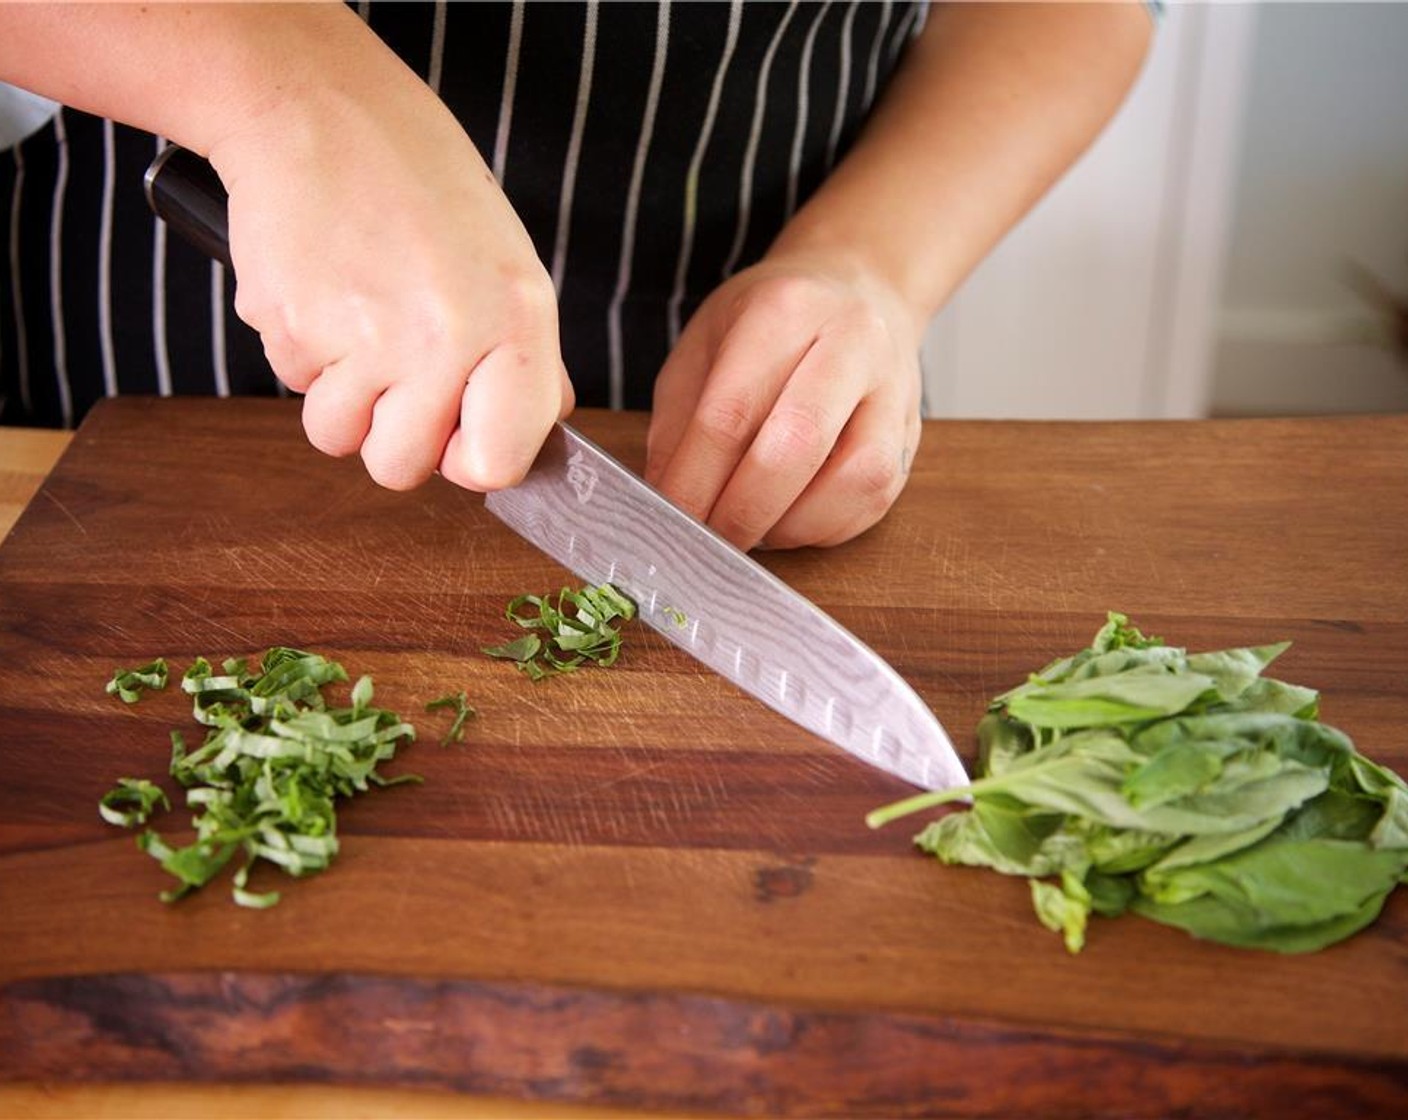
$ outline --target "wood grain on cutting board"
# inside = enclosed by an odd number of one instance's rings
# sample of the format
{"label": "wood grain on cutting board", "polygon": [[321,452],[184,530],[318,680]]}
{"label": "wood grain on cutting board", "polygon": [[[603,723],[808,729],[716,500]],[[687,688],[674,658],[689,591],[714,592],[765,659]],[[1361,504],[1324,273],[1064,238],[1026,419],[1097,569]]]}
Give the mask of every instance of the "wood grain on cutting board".
{"label": "wood grain on cutting board", "polygon": [[[501,610],[511,595],[559,587],[571,577],[484,513],[479,497],[435,481],[409,495],[377,490],[354,461],[330,461],[305,447],[291,402],[121,401],[97,409],[0,550],[0,946],[0,1076],[311,1079],[418,1084],[639,1107],[809,1112],[1048,1111],[1061,1099],[1121,1115],[1263,1098],[1303,1113],[1329,1093],[1371,1109],[1402,1101],[1408,1058],[1408,908],[1399,896],[1365,935],[1315,956],[1287,958],[1210,946],[1134,917],[1094,924],[1085,953],[1073,958],[1034,920],[1024,882],[936,864],[912,850],[913,821],[870,832],[860,818],[908,788],[810,737],[640,626],[616,668],[533,685],[478,649],[512,635]],[[1113,607],[1175,643],[1201,648],[1295,640],[1277,675],[1322,689],[1322,714],[1381,762],[1408,770],[1408,418],[1103,425],[929,422],[907,493],[878,529],[837,550],[762,555],[764,563],[887,657],[935,710],[971,762],[973,728],[987,700],[1051,658],[1083,646]],[[102,693],[112,669],[164,654],[179,671],[195,656],[251,655],[278,643],[316,649],[377,680],[377,701],[415,719],[423,735],[391,768],[424,774],[426,785],[376,792],[339,814],[343,851],[329,873],[292,885],[255,875],[254,887],[289,886],[276,910],[244,912],[217,885],[172,908],[155,901],[166,876],[94,811],[116,776],[163,775],[171,727],[191,728],[188,704],[175,690],[126,707]],[[580,427],[632,466],[643,461],[644,417],[582,413]],[[441,747],[425,701],[464,688],[479,712],[464,746]]]}

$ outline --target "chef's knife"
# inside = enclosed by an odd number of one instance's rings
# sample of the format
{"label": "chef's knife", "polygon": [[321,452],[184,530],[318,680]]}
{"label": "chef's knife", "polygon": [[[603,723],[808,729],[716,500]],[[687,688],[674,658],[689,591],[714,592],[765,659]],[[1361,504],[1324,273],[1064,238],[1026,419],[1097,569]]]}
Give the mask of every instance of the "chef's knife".
{"label": "chef's knife", "polygon": [[[640,618],[662,635],[781,714],[849,753],[925,789],[967,785],[968,777],[943,728],[925,704],[891,666],[828,615],[752,559],[664,497],[569,425],[558,423],[522,483],[486,496],[485,506],[510,527],[589,584],[611,583],[638,604]],[[209,163],[185,149],[168,145],[147,171],[145,185],[151,209],[200,249],[230,266],[225,190]]]}

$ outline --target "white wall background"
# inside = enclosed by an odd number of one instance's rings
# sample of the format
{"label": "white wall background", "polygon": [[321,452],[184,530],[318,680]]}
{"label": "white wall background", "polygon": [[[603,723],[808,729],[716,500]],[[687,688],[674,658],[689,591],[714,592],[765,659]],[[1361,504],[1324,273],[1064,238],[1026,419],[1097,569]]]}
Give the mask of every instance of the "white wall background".
{"label": "white wall background", "polygon": [[932,325],[924,352],[928,414],[938,416],[1116,418],[1408,409],[1408,367],[1387,344],[1385,323],[1345,281],[1347,262],[1358,261],[1408,298],[1408,3],[1173,3],[1167,8],[1146,68],[1125,106],[1088,154],[995,251]]}
{"label": "white wall background", "polygon": [[1351,263],[1365,267],[1408,301],[1408,4],[1300,3],[1260,5],[1246,89],[1244,134],[1212,384],[1212,406],[1221,412],[1280,413],[1408,409],[1408,360],[1397,359],[1387,342],[1384,320],[1348,279]]}

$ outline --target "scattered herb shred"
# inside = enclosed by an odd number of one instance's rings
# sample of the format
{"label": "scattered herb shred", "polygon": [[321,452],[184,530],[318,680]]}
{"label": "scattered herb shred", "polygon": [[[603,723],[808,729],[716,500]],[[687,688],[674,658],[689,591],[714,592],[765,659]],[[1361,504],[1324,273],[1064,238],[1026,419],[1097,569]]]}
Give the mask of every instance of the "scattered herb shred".
{"label": "scattered herb shred", "polygon": [[1076,953],[1083,947],[1090,913],[1111,917],[1129,911],[1222,944],[1292,953],[1312,951],[1349,937],[1373,921],[1396,884],[1408,882],[1408,785],[1398,775],[1360,755],[1347,735],[1318,721],[1318,693],[1261,675],[1290,643],[1193,654],[1144,635],[1113,611],[1089,648],[1054,662],[993,701],[979,725],[979,778],[968,787],[925,794],[879,809],[866,818],[872,827],[946,803],[971,798],[972,809],[943,816],[920,831],[915,843],[945,863],[981,866],[1030,878],[1036,916]]}
{"label": "scattered herb shred", "polygon": [[120,778],[116,787],[110,790],[100,799],[99,813],[106,822],[123,827],[132,827],[146,822],[159,804],[164,809],[170,809],[170,802],[165,791],[147,779]]}
{"label": "scattered herb shred", "polygon": [[441,745],[448,745],[452,743],[463,742],[465,737],[464,726],[467,720],[476,716],[478,711],[468,704],[466,691],[461,691],[441,697],[426,704],[426,710],[431,711],[447,708],[454,710],[454,718],[446,734],[441,741]]}
{"label": "scattered herb shred", "polygon": [[[248,890],[249,869],[261,859],[296,877],[324,870],[338,851],[335,802],[373,787],[421,781],[415,774],[386,779],[377,766],[393,758],[399,743],[415,739],[415,729],[392,712],[373,707],[372,679],[362,676],[351,689],[350,707],[328,707],[322,688],[349,679],[342,665],[315,654],[277,646],[267,652],[253,671],[244,660],[228,660],[217,674],[206,659],[198,657],[182,679],[182,690],[193,697],[194,718],[208,729],[201,746],[189,751],[181,732],[173,730],[170,774],[185,790],[197,838],[185,847],[172,847],[150,828],[139,834],[137,843],[180,883],[160,896],[169,903],[210,882],[238,853],[244,860],[233,876],[233,900],[246,907],[265,908],[279,902],[279,892],[256,893]],[[164,792],[146,779],[123,779],[100,800],[103,819],[128,827],[144,823],[158,801],[170,807]]]}
{"label": "scattered herb shred", "polygon": [[534,682],[591,664],[606,668],[616,663],[621,646],[620,624],[635,618],[636,605],[609,583],[574,591],[566,586],[556,595],[521,595],[508,602],[505,617],[529,632],[503,645],[483,647],[482,652],[490,656],[511,661]]}
{"label": "scattered herb shred", "polygon": [[137,701],[143,689],[161,690],[166,687],[168,680],[168,666],[164,659],[157,658],[147,664],[134,669],[118,669],[106,686],[107,695],[116,695],[125,702],[131,704]]}

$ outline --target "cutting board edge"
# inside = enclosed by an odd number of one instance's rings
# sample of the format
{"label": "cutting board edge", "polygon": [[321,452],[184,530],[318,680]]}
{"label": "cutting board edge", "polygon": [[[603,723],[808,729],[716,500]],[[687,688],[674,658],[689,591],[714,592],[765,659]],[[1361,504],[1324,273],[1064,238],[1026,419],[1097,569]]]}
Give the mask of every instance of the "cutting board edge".
{"label": "cutting board edge", "polygon": [[1007,1022],[998,1019],[892,1012],[876,1015],[683,991],[618,991],[569,985],[355,973],[208,971],[31,978],[0,985],[0,1082],[306,1082],[417,1087],[608,1106],[768,1115],[1005,1115],[1158,1116],[1236,1115],[1319,1116],[1332,1107],[1367,1115],[1402,1114],[1408,1107],[1408,1059],[1383,1058]]}

